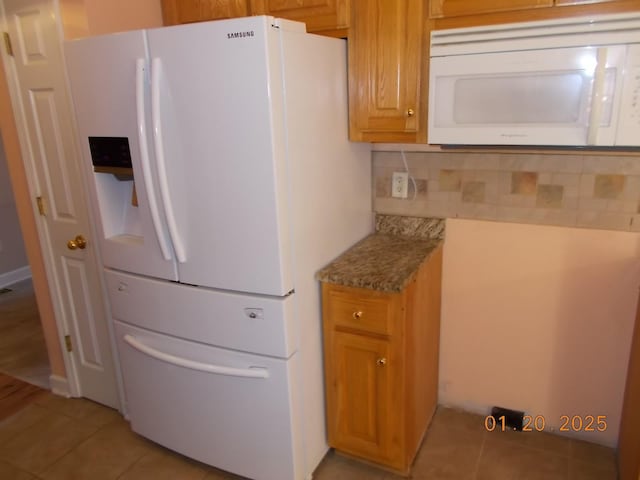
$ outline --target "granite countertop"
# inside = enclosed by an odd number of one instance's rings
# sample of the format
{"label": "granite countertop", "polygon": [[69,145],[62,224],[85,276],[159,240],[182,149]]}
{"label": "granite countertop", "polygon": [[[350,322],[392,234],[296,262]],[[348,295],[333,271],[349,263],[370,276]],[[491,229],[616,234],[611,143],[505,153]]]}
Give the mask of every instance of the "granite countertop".
{"label": "granite countertop", "polygon": [[316,274],[316,278],[321,281],[345,286],[371,289],[388,292],[399,292],[407,285],[422,264],[444,240],[444,220],[413,217],[405,217],[378,215],[376,219],[376,231],[349,249]]}

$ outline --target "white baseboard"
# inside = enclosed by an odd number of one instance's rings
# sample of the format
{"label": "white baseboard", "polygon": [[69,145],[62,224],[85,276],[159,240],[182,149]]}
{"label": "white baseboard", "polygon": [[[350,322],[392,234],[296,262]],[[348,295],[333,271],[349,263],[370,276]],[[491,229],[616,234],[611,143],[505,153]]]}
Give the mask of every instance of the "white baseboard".
{"label": "white baseboard", "polygon": [[52,393],[69,398],[71,397],[70,389],[68,381],[65,377],[63,377],[56,375],[50,375],[49,380],[50,378],[50,385]]}
{"label": "white baseboard", "polygon": [[0,274],[0,288],[5,287],[26,279],[31,278],[32,274],[29,266],[25,266],[5,273]]}

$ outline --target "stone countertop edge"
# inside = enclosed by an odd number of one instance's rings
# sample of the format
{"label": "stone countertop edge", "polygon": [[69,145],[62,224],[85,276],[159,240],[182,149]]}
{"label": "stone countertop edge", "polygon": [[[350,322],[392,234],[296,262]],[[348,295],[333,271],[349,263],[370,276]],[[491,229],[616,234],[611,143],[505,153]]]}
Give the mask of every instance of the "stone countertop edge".
{"label": "stone countertop edge", "polygon": [[336,284],[343,286],[370,289],[378,291],[398,293],[403,290],[421,266],[444,240],[441,236],[430,238],[400,235],[382,232],[378,231],[363,239],[322,269],[316,275],[316,279],[322,282]]}

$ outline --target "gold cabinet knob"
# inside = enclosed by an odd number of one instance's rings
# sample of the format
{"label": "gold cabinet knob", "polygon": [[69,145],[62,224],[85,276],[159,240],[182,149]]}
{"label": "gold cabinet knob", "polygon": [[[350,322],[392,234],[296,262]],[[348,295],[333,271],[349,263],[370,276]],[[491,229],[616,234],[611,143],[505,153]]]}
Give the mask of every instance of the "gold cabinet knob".
{"label": "gold cabinet knob", "polygon": [[81,235],[77,235],[74,239],[69,240],[67,243],[67,248],[71,250],[81,249],[85,249],[87,244],[87,242],[85,238]]}
{"label": "gold cabinet knob", "polygon": [[408,108],[406,113],[407,117],[413,117],[415,113],[414,109],[410,108]]}
{"label": "gold cabinet knob", "polygon": [[387,359],[384,357],[383,357],[376,360],[376,365],[380,367],[385,366],[387,363]]}
{"label": "gold cabinet knob", "polygon": [[357,311],[353,312],[352,316],[354,320],[358,320],[362,317],[363,313],[362,311]]}

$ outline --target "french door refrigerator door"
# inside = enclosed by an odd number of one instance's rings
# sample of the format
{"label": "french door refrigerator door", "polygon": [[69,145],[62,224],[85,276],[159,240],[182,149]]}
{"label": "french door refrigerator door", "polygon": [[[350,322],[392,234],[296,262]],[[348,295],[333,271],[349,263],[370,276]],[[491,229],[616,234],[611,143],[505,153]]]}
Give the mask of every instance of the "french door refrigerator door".
{"label": "french door refrigerator door", "polygon": [[152,71],[151,85],[153,130],[159,169],[161,193],[178,262],[179,281],[186,283],[224,289],[281,296],[293,289],[287,204],[287,174],[283,102],[283,84],[278,29],[272,26],[272,17],[255,17],[193,24],[149,30],[148,37]]}
{"label": "french door refrigerator door", "polygon": [[65,54],[75,110],[82,158],[91,193],[95,221],[98,227],[100,249],[105,266],[155,277],[177,280],[177,270],[162,207],[156,187],[156,173],[153,149],[149,143],[150,110],[149,79],[150,66],[147,57],[146,37],[143,30],[89,38],[66,42]]}

